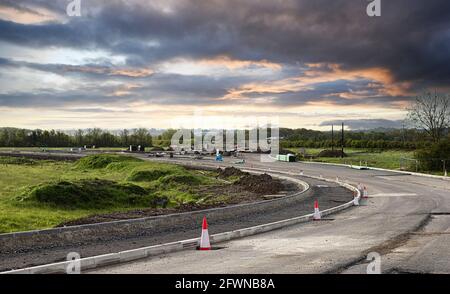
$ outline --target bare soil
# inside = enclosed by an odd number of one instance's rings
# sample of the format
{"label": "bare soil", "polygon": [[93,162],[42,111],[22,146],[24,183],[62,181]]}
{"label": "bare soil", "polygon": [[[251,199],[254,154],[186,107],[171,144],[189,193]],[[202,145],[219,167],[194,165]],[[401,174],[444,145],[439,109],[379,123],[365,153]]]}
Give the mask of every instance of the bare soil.
{"label": "bare soil", "polygon": [[244,176],[249,175],[249,173],[241,171],[241,170],[234,167],[228,167],[224,169],[219,168],[218,170],[217,168],[218,178],[225,179],[231,177],[240,177]]}
{"label": "bare soil", "polygon": [[217,170],[218,178],[226,179],[230,177],[240,177],[237,181],[227,184],[201,187],[195,192],[206,204],[183,204],[174,208],[149,208],[124,212],[120,212],[94,215],[71,221],[65,222],[56,227],[74,226],[81,225],[99,223],[164,215],[178,213],[188,212],[239,204],[256,202],[265,200],[264,196],[277,194],[281,192],[291,194],[299,190],[299,187],[291,182],[278,180],[266,174],[258,175],[252,175],[233,167],[222,169]]}

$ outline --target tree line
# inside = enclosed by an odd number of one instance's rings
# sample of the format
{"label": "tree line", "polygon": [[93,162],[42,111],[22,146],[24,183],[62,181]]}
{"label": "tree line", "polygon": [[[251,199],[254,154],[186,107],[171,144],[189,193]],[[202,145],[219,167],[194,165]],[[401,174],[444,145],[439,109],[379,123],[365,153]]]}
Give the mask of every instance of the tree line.
{"label": "tree line", "polygon": [[[399,149],[412,150],[429,147],[434,141],[427,137],[427,133],[423,130],[417,129],[403,129],[391,129],[363,131],[344,131],[344,146],[348,148],[383,149]],[[303,129],[280,129],[281,147],[286,148],[304,147],[307,148],[324,148],[339,147],[342,145],[341,140],[341,135],[340,131],[335,131],[334,138],[331,131],[326,132]]]}
{"label": "tree line", "polygon": [[108,147],[125,147],[131,145],[140,145],[152,147],[152,136],[148,129],[142,128],[129,130],[125,129],[119,132],[115,133],[97,128],[82,130],[80,129],[73,132],[66,132],[54,130],[33,130],[14,128],[0,128],[0,147],[81,147],[85,146]]}
{"label": "tree line", "polygon": [[[109,147],[126,147],[130,145],[144,145],[148,147],[155,146],[169,147],[172,136],[177,130],[169,129],[157,136],[153,137],[148,129],[142,128],[129,130],[125,129],[114,133],[110,131],[97,128],[67,132],[52,130],[31,130],[15,128],[0,128],[0,147],[80,147],[84,146]],[[406,129],[402,130],[392,129],[394,130],[372,131],[345,131],[344,146],[350,148],[389,149],[406,149],[411,150],[429,147],[433,141],[426,138],[424,131],[415,129]],[[281,148],[288,148],[302,147],[309,148],[328,148],[341,146],[341,136],[340,132],[335,132],[333,141],[331,132],[327,132],[303,129],[292,129],[280,128]]]}

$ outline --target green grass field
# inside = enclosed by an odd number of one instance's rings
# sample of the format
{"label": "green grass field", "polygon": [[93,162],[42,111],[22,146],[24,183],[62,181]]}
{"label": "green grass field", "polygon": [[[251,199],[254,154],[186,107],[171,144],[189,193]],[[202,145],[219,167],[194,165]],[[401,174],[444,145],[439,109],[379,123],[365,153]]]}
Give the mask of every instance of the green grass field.
{"label": "green grass field", "polygon": [[[180,166],[144,161],[129,157],[109,155],[99,155],[86,157],[75,163],[48,161],[36,161],[28,159],[0,157],[0,233],[4,233],[49,228],[53,227],[63,222],[69,221],[95,214],[146,208],[162,199],[166,199],[168,208],[182,204],[202,201],[195,195],[195,188],[213,185],[222,184],[212,173],[188,170]],[[66,205],[69,198],[71,205]]]}
{"label": "green grass field", "polygon": [[[367,166],[382,168],[397,170],[402,167],[406,167],[410,169],[414,169],[414,162],[407,162],[403,160],[403,164],[401,159],[407,158],[411,159],[414,158],[414,151],[394,150],[386,150],[380,151],[364,149],[357,149],[345,148],[344,152],[349,156],[343,159],[339,158],[329,158],[325,157],[319,158],[313,158],[312,161],[319,162],[347,164],[359,165],[360,161],[364,166],[367,162]],[[317,148],[307,148],[305,150],[308,155],[316,156],[325,149]],[[289,150],[295,153],[299,153],[299,148],[290,148]]]}

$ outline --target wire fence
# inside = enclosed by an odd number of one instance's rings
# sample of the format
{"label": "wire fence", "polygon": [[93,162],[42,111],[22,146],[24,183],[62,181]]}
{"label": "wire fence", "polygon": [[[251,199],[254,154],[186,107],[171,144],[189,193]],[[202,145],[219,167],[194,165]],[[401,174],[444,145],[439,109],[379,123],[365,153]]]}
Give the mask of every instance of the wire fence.
{"label": "wire fence", "polygon": [[443,172],[446,177],[450,166],[450,159],[434,158],[421,159],[421,160],[409,158],[400,158],[400,169],[405,171],[426,172]]}

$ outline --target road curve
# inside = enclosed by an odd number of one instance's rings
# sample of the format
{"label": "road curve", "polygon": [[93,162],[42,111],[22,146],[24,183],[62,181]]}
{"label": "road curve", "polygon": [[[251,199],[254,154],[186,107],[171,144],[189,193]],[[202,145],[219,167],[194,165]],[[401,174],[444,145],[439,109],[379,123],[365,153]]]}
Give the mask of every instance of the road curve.
{"label": "road curve", "polygon": [[[329,178],[339,178],[355,185],[362,183],[367,186],[370,196],[369,205],[346,211],[335,216],[333,220],[303,224],[247,238],[223,243],[223,249],[209,252],[185,251],[131,263],[94,270],[88,273],[262,273],[365,273],[367,267],[365,259],[369,251],[381,254],[381,268],[384,273],[450,273],[450,215],[450,181],[381,171],[365,170],[357,170],[345,167],[304,163],[261,162],[259,156],[246,154],[246,163],[239,167],[254,168],[270,171],[285,171]],[[231,165],[233,160],[227,162],[218,163],[222,166]],[[217,164],[209,160],[207,164]]]}

